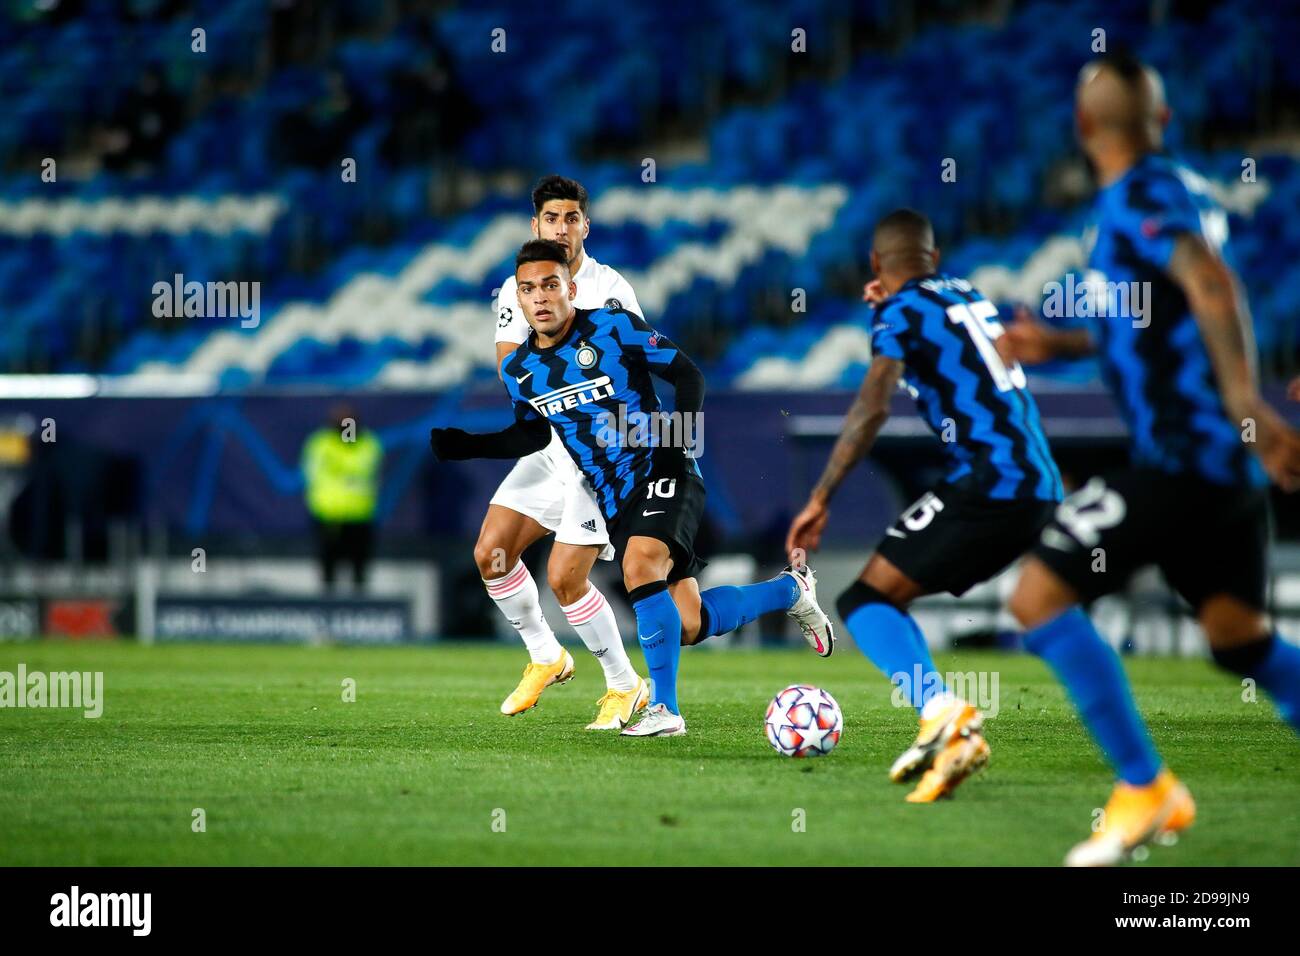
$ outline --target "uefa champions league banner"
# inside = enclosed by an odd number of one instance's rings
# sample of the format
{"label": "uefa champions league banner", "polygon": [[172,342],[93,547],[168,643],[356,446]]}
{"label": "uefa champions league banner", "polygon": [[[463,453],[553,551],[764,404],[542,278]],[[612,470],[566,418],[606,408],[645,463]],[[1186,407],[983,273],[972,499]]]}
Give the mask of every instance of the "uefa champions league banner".
{"label": "uefa champions league banner", "polygon": [[[175,533],[286,536],[310,534],[298,465],[303,444],[340,399],[353,404],[362,427],[373,429],[384,445],[385,460],[377,520],[385,536],[465,538],[477,534],[478,521],[510,463],[490,460],[436,463],[428,450],[428,430],[433,424],[486,432],[507,426],[512,418],[506,398],[495,382],[462,394],[405,393],[301,394],[289,391],[199,397],[0,400],[0,417],[57,423],[58,442],[32,441],[31,479],[45,479],[18,508],[35,514],[32,503],[57,491],[66,497],[85,485],[104,486],[112,473],[123,486],[112,503],[125,510],[145,504],[149,517]],[[704,404],[709,446],[699,461],[708,485],[708,515],[723,537],[743,538],[768,528],[774,541],[784,535],[792,509],[815,480],[852,397],[847,391],[711,391]],[[921,473],[940,459],[940,445],[917,414],[909,396],[899,392],[876,454],[841,491],[833,534],[853,544],[882,533],[915,490],[926,487],[932,476]],[[1080,448],[1082,473],[1087,474],[1093,446],[1106,445],[1122,456],[1126,438],[1109,396],[1097,389],[1043,390],[1037,397],[1048,435],[1062,458]],[[1279,391],[1268,395],[1278,407],[1288,408]]]}
{"label": "uefa champions league banner", "polygon": [[155,602],[154,635],[158,642],[213,641],[221,642],[388,645],[412,641],[411,609],[408,601],[397,599],[355,599],[351,597],[330,599],[282,597],[219,597],[159,596]]}

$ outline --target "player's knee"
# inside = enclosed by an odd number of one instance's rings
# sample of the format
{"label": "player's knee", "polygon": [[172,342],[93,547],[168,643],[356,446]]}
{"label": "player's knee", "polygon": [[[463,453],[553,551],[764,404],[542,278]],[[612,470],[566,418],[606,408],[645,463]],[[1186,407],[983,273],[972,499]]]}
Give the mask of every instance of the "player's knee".
{"label": "player's knee", "polygon": [[1227,594],[1209,598],[1198,609],[1198,619],[1212,650],[1220,649],[1229,650],[1259,643],[1271,634],[1267,615],[1261,610]]}
{"label": "player's knee", "polygon": [[671,564],[666,547],[646,546],[637,543],[628,545],[624,553],[622,564],[625,586],[630,591],[636,588],[659,581],[666,580]]}
{"label": "player's knee", "polygon": [[649,559],[635,558],[628,558],[623,563],[623,570],[625,587],[630,591],[642,586],[666,579],[666,573],[658,566],[658,562]]}
{"label": "player's knee", "polygon": [[1058,616],[1079,602],[1078,595],[1051,571],[1032,558],[1025,566],[1007,603],[1008,610],[1025,629],[1036,627]]}
{"label": "player's knee", "polygon": [[564,562],[558,565],[553,563],[548,566],[548,585],[562,606],[568,607],[580,600],[588,590],[587,577],[575,563]]}
{"label": "player's knee", "polygon": [[861,580],[856,580],[839,595],[836,601],[836,607],[841,619],[847,622],[850,615],[859,609],[869,604],[877,603],[894,606],[888,596],[874,587]]}
{"label": "player's knee", "polygon": [[1037,623],[1036,602],[1034,596],[1023,586],[1023,577],[1018,583],[1007,603],[1007,608],[1022,627],[1030,627]]}
{"label": "player's knee", "polygon": [[474,550],[474,557],[481,576],[486,579],[497,578],[509,572],[517,562],[518,555],[511,555],[506,547],[496,538],[484,536],[477,541]]}

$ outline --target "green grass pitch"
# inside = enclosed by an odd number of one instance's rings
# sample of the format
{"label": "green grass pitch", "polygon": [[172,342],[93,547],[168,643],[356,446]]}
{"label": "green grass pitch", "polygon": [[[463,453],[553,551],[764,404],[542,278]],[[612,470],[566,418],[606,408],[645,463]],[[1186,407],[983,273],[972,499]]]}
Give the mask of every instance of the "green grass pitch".
{"label": "green grass pitch", "polygon": [[[682,700],[690,731],[685,738],[637,740],[583,730],[603,689],[598,664],[576,650],[577,678],[546,693],[539,708],[510,720],[496,710],[522,670],[522,649],[464,644],[389,649],[37,643],[0,644],[0,669],[103,671],[106,709],[98,720],[68,710],[0,709],[0,865],[472,864],[1057,865],[1109,794],[1109,775],[1047,669],[1033,658],[980,652],[941,655],[941,671],[997,671],[1001,711],[988,724],[992,764],[948,802],[921,807],[903,803],[905,788],[888,783],[886,768],[915,732],[912,713],[891,705],[888,685],[850,645],[827,662],[801,651],[682,651]],[[1300,745],[1266,700],[1243,702],[1241,686],[1201,661],[1142,659],[1126,662],[1142,709],[1167,760],[1190,786],[1199,804],[1199,821],[1177,846],[1154,848],[1145,865],[1300,865]],[[772,753],[762,734],[762,712],[774,692],[793,682],[815,683],[835,694],[845,712],[845,737],[828,758],[798,762]],[[356,702],[343,702],[344,679],[356,680]],[[195,808],[205,811],[206,832],[191,828]]]}

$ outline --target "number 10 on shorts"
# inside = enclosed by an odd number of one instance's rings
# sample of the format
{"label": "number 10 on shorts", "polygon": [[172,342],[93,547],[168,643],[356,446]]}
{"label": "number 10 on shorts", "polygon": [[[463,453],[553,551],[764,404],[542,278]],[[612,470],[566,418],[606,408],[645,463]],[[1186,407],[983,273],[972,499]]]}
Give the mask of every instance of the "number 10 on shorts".
{"label": "number 10 on shorts", "polygon": [[672,498],[675,494],[676,479],[662,478],[649,484],[647,490],[647,499],[662,498]]}

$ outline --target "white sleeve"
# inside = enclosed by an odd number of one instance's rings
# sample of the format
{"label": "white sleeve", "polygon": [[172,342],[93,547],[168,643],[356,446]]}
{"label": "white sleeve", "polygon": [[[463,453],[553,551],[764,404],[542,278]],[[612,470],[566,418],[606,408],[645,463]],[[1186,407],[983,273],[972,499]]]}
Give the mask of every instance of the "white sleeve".
{"label": "white sleeve", "polygon": [[613,280],[605,300],[612,298],[617,299],[625,309],[645,319],[644,313],[629,282],[616,271],[610,268]]}
{"label": "white sleeve", "polygon": [[506,342],[519,345],[526,341],[531,330],[517,302],[517,283],[512,275],[503,283],[498,296],[496,306],[495,343]]}

